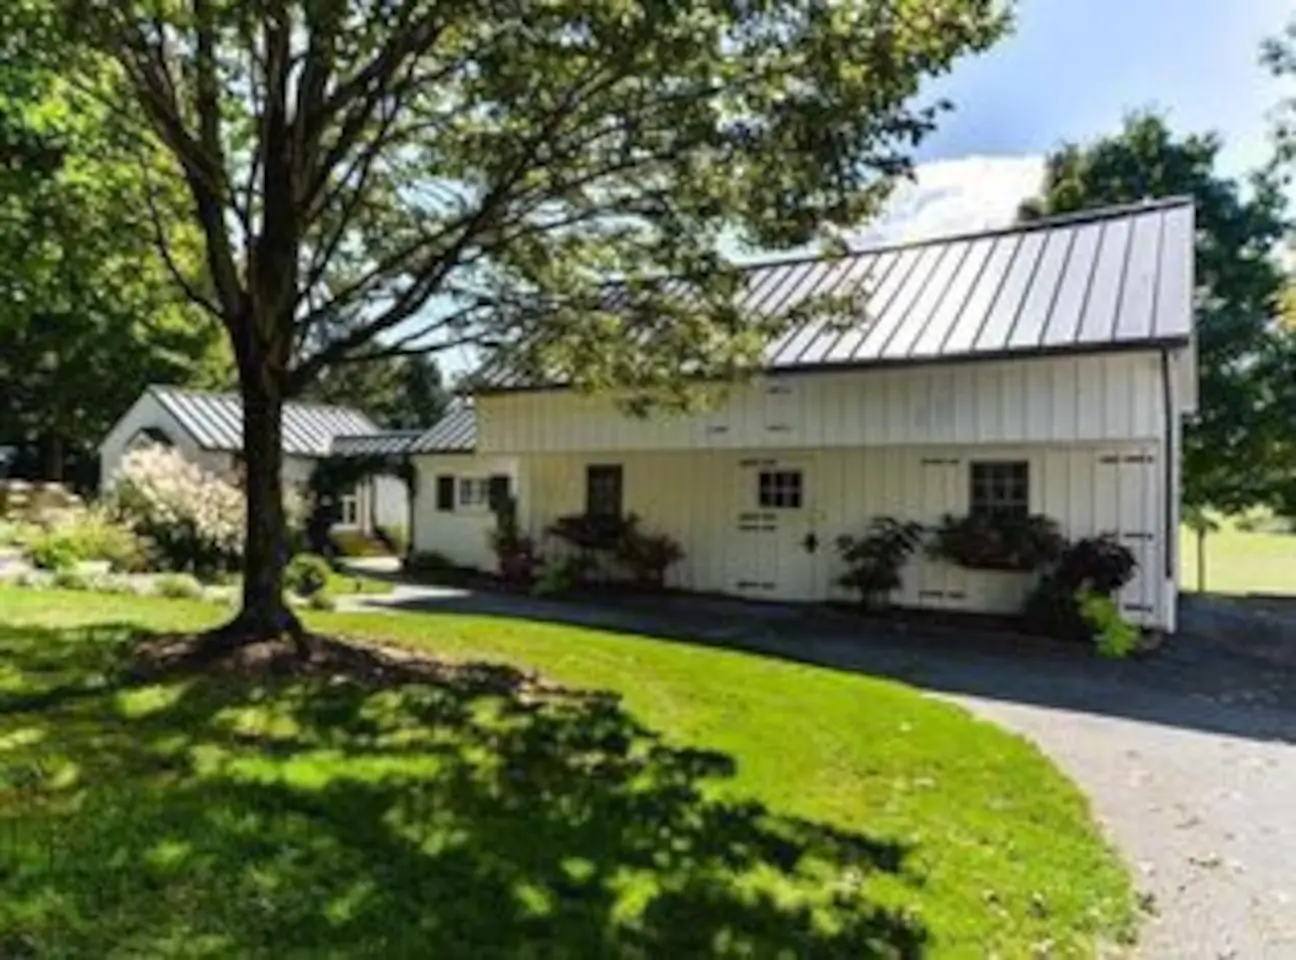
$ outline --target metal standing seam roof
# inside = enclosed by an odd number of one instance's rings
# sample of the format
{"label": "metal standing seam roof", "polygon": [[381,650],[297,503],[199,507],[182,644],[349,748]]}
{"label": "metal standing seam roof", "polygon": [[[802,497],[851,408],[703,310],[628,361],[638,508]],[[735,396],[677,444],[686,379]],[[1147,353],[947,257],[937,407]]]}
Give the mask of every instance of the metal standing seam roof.
{"label": "metal standing seam roof", "polygon": [[398,456],[407,453],[413,442],[423,435],[422,430],[393,430],[365,434],[341,435],[334,438],[331,449],[331,455],[345,457],[378,456]]}
{"label": "metal standing seam roof", "polygon": [[[241,397],[231,394],[202,392],[155,385],[148,390],[204,450],[241,451],[243,406]],[[377,426],[360,411],[343,407],[291,402],[284,405],[282,420],[283,446],[285,454],[318,457],[330,455],[334,439],[338,436],[379,433]]]}
{"label": "metal standing seam roof", "polygon": [[476,419],[474,409],[470,406],[460,406],[451,410],[440,420],[414,440],[408,449],[408,453],[419,454],[456,453],[469,453],[474,450],[476,441]]}
{"label": "metal standing seam roof", "polygon": [[[1188,342],[1192,325],[1194,214],[1190,198],[1174,198],[1038,220],[992,231],[861,250],[840,257],[795,260],[751,266],[739,306],[752,314],[773,317],[812,297],[852,298],[854,309],[849,317],[818,317],[788,329],[765,349],[766,370],[784,371],[1058,352],[1093,352],[1142,344]],[[480,386],[487,391],[543,386],[496,363],[480,372]]]}

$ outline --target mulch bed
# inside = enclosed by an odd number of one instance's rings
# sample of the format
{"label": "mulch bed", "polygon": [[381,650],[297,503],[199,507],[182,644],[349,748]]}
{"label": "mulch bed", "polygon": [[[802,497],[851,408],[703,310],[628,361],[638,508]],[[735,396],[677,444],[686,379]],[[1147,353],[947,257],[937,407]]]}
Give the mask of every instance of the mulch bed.
{"label": "mulch bed", "polygon": [[250,679],[275,678],[315,678],[334,682],[354,682],[369,686],[394,686],[417,683],[449,684],[482,692],[526,699],[567,695],[572,692],[537,675],[507,665],[444,660],[404,647],[354,638],[307,634],[303,640],[305,652],[289,639],[270,639],[240,645],[214,653],[210,634],[162,634],[143,638],[133,647],[132,680],[148,681],[195,673],[231,675]]}

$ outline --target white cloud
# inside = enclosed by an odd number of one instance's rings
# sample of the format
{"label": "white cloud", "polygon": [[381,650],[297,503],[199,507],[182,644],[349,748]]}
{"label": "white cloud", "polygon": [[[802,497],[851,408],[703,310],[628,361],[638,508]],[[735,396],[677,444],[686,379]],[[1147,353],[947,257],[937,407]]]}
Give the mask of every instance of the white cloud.
{"label": "white cloud", "polygon": [[853,235],[852,246],[912,241],[935,236],[964,233],[1006,226],[1015,220],[1019,203],[1038,193],[1043,183],[1044,158],[1040,156],[971,156],[920,164],[915,169],[916,181],[899,185],[878,220]]}

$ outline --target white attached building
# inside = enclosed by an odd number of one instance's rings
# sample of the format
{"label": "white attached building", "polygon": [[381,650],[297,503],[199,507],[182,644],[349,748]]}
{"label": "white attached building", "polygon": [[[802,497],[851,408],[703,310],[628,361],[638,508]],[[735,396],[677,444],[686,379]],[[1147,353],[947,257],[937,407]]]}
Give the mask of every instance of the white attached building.
{"label": "white attached building", "polygon": [[[231,478],[239,475],[242,458],[242,399],[235,394],[202,392],[157,385],[149,387],[116,423],[99,446],[102,486],[109,489],[126,453],[145,444],[161,444],[179,449],[189,459],[215,475]],[[317,462],[331,455],[353,455],[388,437],[364,414],[351,408],[305,403],[286,403],[282,423],[284,452],[283,481],[304,488]],[[343,499],[341,527],[371,533],[378,526],[404,528],[408,523],[409,501],[404,483],[393,477],[379,476],[365,481]]]}
{"label": "white attached building", "polygon": [[[769,345],[763,376],[732,389],[709,413],[638,419],[624,414],[612,399],[497,375],[462,409],[415,444],[419,477],[414,543],[462,563],[488,567],[490,478],[508,478],[521,524],[544,545],[546,528],[559,516],[590,511],[634,512],[648,528],[671,533],[687,554],[669,575],[673,586],[764,599],[812,601],[844,596],[834,541],[884,515],[933,523],[943,516],[993,509],[1047,514],[1072,538],[1112,533],[1136,553],[1139,571],[1119,600],[1128,618],[1151,627],[1175,629],[1181,420],[1196,408],[1196,377],[1192,322],[1194,212],[1189,201],[1165,201],[1044,221],[994,232],[753,267],[744,297],[750,311],[779,312],[811,295],[851,295],[859,310],[855,323],[806,323]],[[896,602],[907,606],[993,612],[1017,609],[1029,584],[1028,575],[968,570],[919,555],[912,558]]]}

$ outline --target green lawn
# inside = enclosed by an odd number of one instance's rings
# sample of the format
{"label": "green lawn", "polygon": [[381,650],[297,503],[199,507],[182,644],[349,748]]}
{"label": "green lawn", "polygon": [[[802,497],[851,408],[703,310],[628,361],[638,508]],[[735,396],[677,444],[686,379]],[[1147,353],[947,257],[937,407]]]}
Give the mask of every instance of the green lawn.
{"label": "green lawn", "polygon": [[[1296,596],[1296,534],[1269,532],[1245,532],[1226,521],[1222,530],[1208,535],[1206,542],[1206,585],[1209,592],[1232,594],[1258,593]],[[1195,535],[1186,529],[1181,532],[1181,585],[1183,590],[1196,591],[1198,586],[1197,545]]]}
{"label": "green lawn", "polygon": [[313,615],[315,628],[418,645],[451,659],[532,668],[584,695],[517,696],[490,682],[464,679],[376,690],[337,679],[251,682],[224,676],[133,686],[120,668],[138,631],[191,629],[212,623],[223,611],[200,603],[0,589],[0,956],[190,957],[399,956],[633,957],[752,956],[1091,957],[1100,941],[1127,937],[1133,926],[1132,890],[1124,867],[1097,834],[1082,794],[1028,743],[902,685],[735,653],[567,627],[448,615]]}

